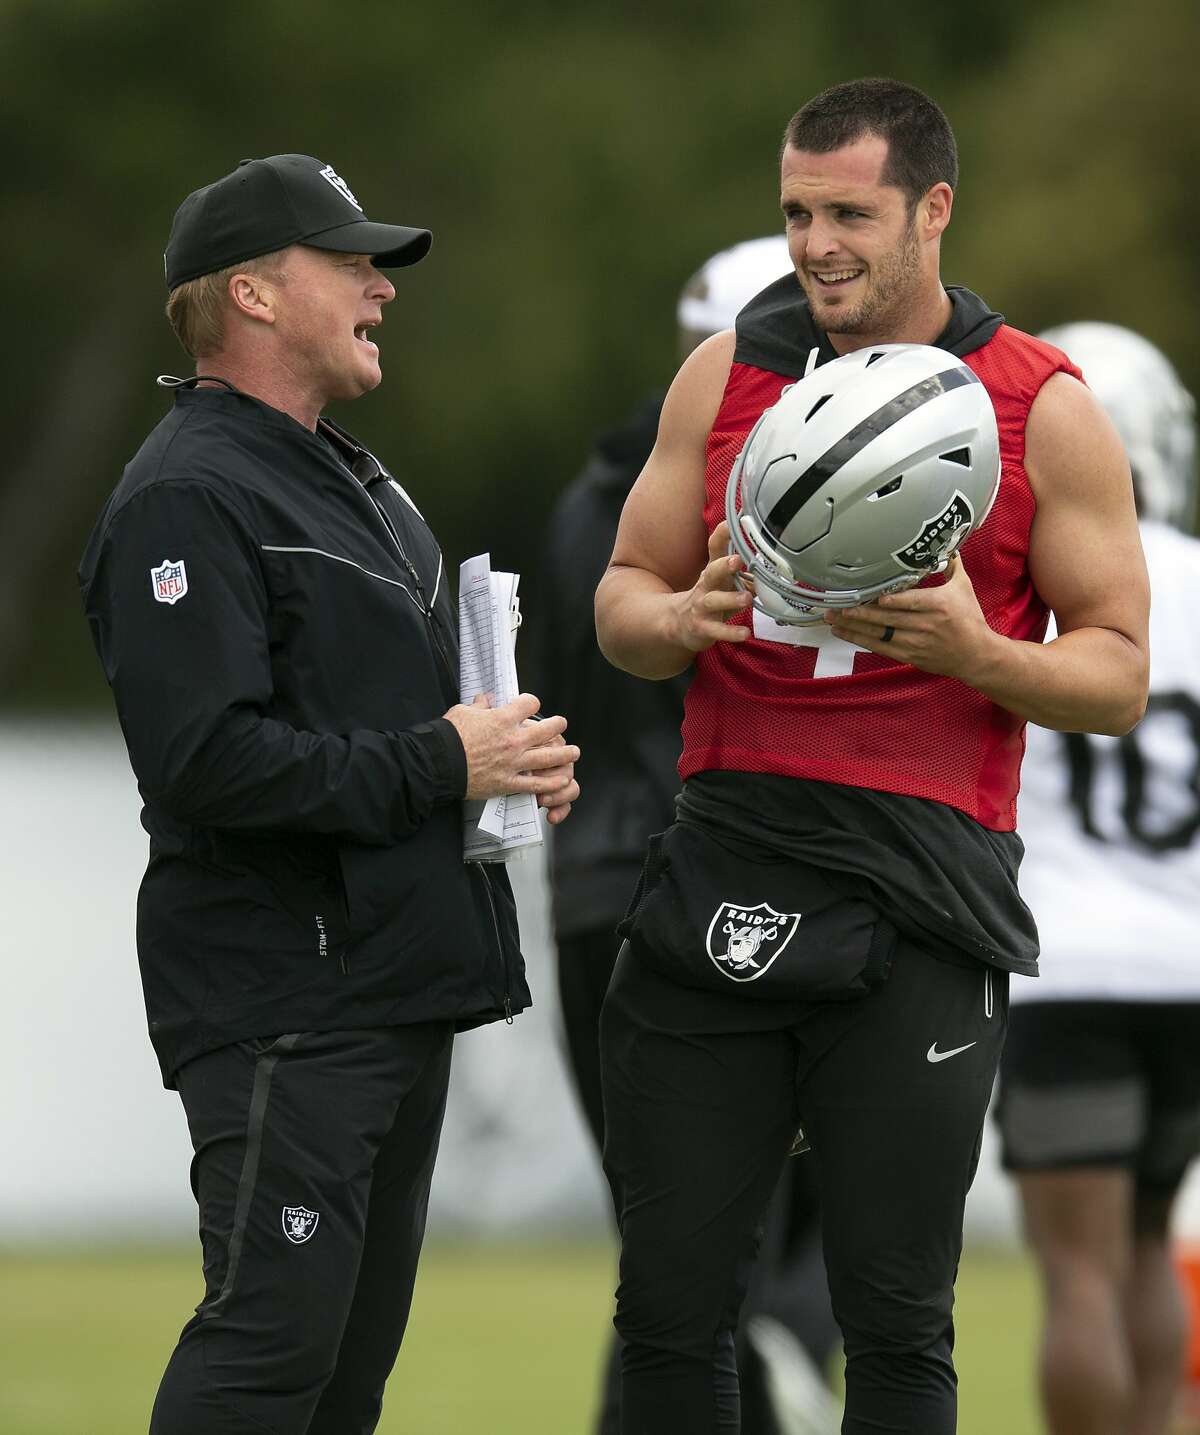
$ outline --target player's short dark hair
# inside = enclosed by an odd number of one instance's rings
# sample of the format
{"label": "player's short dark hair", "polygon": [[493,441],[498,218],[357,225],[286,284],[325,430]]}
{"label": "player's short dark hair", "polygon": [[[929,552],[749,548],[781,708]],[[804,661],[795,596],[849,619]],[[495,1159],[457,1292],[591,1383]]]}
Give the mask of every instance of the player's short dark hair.
{"label": "player's short dark hair", "polygon": [[886,140],[889,152],[881,177],[883,183],[900,188],[906,195],[911,209],[933,185],[943,182],[955,188],[958,176],[957,146],[951,127],[942,109],[922,91],[901,82],[884,78],[864,78],[830,87],[804,105],[788,122],[783,146],[821,155],[839,149],[869,134]]}

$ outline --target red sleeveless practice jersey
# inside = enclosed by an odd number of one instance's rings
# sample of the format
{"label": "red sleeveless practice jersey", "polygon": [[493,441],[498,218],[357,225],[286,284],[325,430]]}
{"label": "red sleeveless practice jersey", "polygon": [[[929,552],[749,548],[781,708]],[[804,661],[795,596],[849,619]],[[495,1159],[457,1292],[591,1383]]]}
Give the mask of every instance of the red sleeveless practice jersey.
{"label": "red sleeveless practice jersey", "polygon": [[[928,673],[837,640],[828,629],[773,628],[759,617],[760,628],[783,634],[788,642],[754,636],[741,645],[718,644],[698,655],[686,702],[680,777],[715,768],[772,773],[922,797],[955,806],[992,830],[1013,830],[1026,723],[957,679]],[[1036,395],[1052,373],[1081,374],[1059,350],[1003,324],[985,344],[961,357],[986,387],[997,413],[1002,479],[991,513],[960,553],[990,628],[1010,638],[1042,642],[1048,611],[1033,586],[1027,563],[1030,529],[1036,505],[1023,464],[1027,415]],[[758,416],[777,401],[789,377],[747,364],[734,362],[707,444],[705,520],[710,533],[724,517],[725,487],[734,462]],[[751,626],[749,610],[730,620]]]}

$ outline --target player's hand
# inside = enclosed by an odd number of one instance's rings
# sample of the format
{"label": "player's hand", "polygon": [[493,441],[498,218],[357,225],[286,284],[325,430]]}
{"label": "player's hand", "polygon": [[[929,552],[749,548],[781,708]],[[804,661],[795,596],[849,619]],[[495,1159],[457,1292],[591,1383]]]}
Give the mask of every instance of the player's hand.
{"label": "player's hand", "polygon": [[882,596],[876,602],[845,610],[827,610],[823,617],[836,636],[878,654],[932,673],[954,676],[968,682],[995,643],[1005,641],[989,628],[965,568],[956,553],[947,567],[943,584]]}
{"label": "player's hand", "polygon": [[737,586],[734,575],[746,567],[739,555],[727,553],[730,535],[727,522],[723,521],[714,530],[708,541],[709,561],[690,591],[676,595],[676,639],[682,646],[693,652],[704,651],[718,641],[743,642],[751,635],[750,629],[740,624],[729,624],[726,619],[752,605],[751,595]]}
{"label": "player's hand", "polygon": [[570,804],[579,793],[573,778],[573,765],[579,756],[579,749],[562,739],[567,720],[559,715],[534,721],[540,703],[530,694],[522,694],[508,704],[492,708],[487,697],[480,694],[470,706],[458,704],[443,714],[457,730],[466,754],[468,772],[467,799],[496,797],[509,793],[529,792],[537,795],[542,805],[552,808]]}

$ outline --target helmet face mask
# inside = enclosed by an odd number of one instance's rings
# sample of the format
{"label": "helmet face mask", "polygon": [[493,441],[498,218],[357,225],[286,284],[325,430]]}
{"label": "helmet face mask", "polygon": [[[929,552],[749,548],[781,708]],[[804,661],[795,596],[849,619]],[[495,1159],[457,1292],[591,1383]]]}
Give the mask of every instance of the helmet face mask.
{"label": "helmet face mask", "polygon": [[966,365],[945,351],[918,345],[881,345],[855,351],[817,369],[789,387],[754,426],[732,470],[725,496],[732,546],[746,564],[744,577],[760,610],[782,623],[816,623],[825,609],[855,606],[912,586],[946,567],[953,553],[986,518],[999,485],[1000,465],[995,415],[985,389]]}

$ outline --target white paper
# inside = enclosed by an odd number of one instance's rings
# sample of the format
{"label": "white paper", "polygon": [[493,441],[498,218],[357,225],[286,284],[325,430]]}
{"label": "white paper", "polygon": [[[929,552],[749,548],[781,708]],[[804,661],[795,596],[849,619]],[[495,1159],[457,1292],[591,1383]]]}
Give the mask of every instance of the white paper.
{"label": "white paper", "polygon": [[[460,656],[460,701],[470,705],[479,693],[487,694],[493,706],[501,706],[519,695],[515,658],[515,642],[520,623],[518,588],[520,575],[490,571],[490,554],[481,554],[460,565],[459,604]],[[464,858],[476,861],[502,861],[543,841],[536,796],[526,792],[466,802],[464,817]]]}

